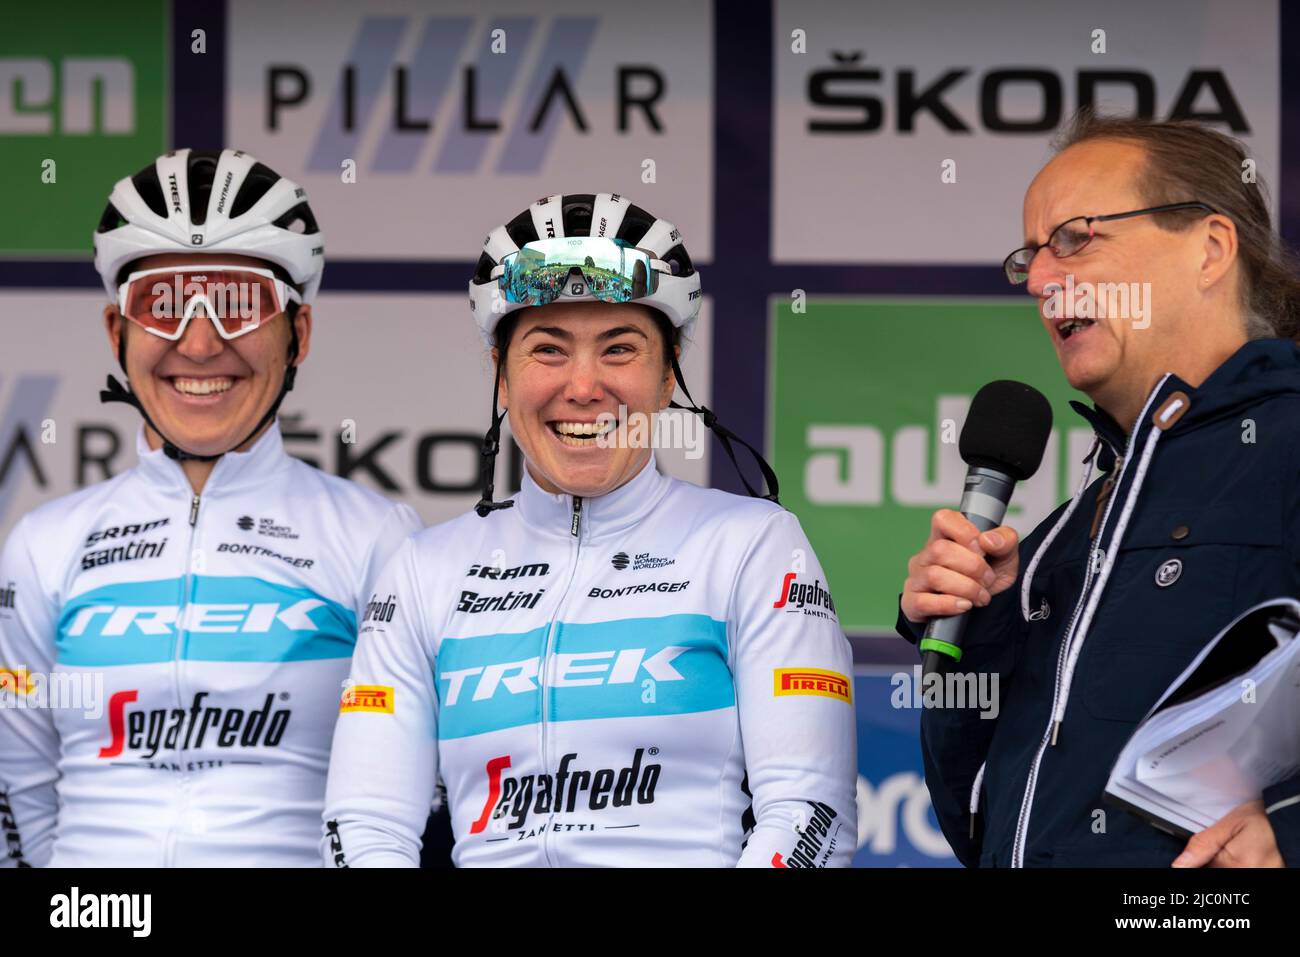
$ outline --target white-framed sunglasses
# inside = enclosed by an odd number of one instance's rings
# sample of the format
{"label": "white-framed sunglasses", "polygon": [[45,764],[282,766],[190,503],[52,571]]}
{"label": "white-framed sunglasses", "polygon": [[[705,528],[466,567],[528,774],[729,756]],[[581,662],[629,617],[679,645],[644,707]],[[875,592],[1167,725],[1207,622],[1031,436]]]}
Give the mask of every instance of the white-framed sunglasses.
{"label": "white-framed sunglasses", "polygon": [[200,304],[224,340],[231,340],[253,331],[286,311],[289,301],[303,302],[299,291],[266,268],[217,263],[162,267],[132,272],[118,288],[118,308],[127,319],[154,335],[170,341],[180,340]]}

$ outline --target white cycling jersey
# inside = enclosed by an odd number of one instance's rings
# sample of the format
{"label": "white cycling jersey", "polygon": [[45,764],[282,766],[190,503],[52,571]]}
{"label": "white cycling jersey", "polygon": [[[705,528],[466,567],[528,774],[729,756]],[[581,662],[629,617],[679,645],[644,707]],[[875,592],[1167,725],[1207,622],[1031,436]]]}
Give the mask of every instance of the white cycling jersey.
{"label": "white cycling jersey", "polygon": [[16,525],[0,561],[0,679],[0,803],[9,864],[68,866],[319,866],[320,821],[330,743],[358,624],[370,599],[369,582],[406,537],[421,526],[412,510],[286,455],[278,428],[273,424],[248,452],[223,455],[200,496],[195,497],[179,465],[138,439],[140,462],[134,469],[33,510]]}
{"label": "white cycling jersey", "polygon": [[795,517],[773,503],[706,489],[660,475],[652,460],[632,481],[593,500],[544,492],[527,474],[513,507],[481,516],[471,513],[415,535],[398,551],[376,584],[377,604],[363,622],[332,754],[322,847],[327,865],[417,865],[422,832],[438,779],[446,786],[458,865],[817,866],[848,864],[856,848],[856,756],[850,649],[838,623],[824,575]]}

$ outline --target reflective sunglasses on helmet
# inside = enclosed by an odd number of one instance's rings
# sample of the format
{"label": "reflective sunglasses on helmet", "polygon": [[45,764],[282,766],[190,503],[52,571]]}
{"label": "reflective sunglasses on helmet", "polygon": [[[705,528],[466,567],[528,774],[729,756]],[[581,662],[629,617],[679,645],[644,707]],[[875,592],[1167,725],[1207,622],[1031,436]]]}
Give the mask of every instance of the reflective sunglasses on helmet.
{"label": "reflective sunglasses on helmet", "polygon": [[506,254],[491,275],[498,279],[502,297],[508,302],[527,305],[547,305],[563,295],[578,296],[589,295],[599,301],[617,303],[633,301],[657,293],[660,273],[672,275],[671,267],[648,252],[621,240],[604,237],[556,237],[529,242],[517,251]]}

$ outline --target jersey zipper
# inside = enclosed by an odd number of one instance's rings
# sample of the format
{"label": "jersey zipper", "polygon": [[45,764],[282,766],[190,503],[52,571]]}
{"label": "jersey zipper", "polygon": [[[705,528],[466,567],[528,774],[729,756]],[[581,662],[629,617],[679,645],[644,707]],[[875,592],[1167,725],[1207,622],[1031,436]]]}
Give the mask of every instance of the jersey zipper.
{"label": "jersey zipper", "polygon": [[1100,567],[1095,547],[1104,529],[1105,507],[1123,467],[1123,458],[1117,456],[1112,472],[1099,491],[1096,510],[1090,534],[1084,584],[1069,621],[1058,652],[1052,698],[1047,727],[1031,764],[1018,817],[1013,845],[1011,867],[1023,866],[1021,860],[1027,837],[1028,824],[1038,774],[1044,753],[1054,737],[1056,700],[1059,694],[1065,663],[1080,613],[1086,604],[1095,572]]}
{"label": "jersey zipper", "polygon": [[[183,583],[176,623],[176,636],[173,661],[173,687],[177,708],[185,710],[181,684],[182,650],[188,638],[184,625],[187,620],[187,611],[190,593],[196,540],[198,536],[197,526],[201,504],[201,495],[193,494],[189,515],[190,532]],[[178,736],[177,746],[174,753],[178,764],[179,785],[184,806],[183,823],[190,813],[189,802],[189,782],[182,756],[182,737]],[[164,866],[175,866],[174,855],[177,829],[174,824],[165,843]]]}
{"label": "jersey zipper", "polygon": [[[582,498],[574,495],[573,499],[570,531],[571,543],[569,576],[561,592],[549,625],[538,673],[539,693],[541,697],[540,745],[542,765],[541,774],[548,774],[551,766],[547,745],[547,731],[548,701],[547,678],[552,645],[558,619],[576,574],[581,547]],[[548,866],[558,866],[551,854],[550,839],[554,823],[556,806],[560,796],[553,792],[550,808],[543,831],[540,836],[543,859]]]}

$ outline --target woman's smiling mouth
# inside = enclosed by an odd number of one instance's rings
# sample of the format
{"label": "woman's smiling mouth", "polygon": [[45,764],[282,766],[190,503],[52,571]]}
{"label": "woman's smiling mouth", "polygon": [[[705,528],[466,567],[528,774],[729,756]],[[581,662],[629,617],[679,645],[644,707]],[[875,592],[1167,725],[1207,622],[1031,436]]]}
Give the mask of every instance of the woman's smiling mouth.
{"label": "woman's smiling mouth", "polygon": [[598,440],[607,435],[617,427],[617,418],[612,415],[605,415],[598,421],[587,422],[573,421],[552,421],[548,423],[550,430],[564,446],[575,448],[587,448],[602,445]]}
{"label": "woman's smiling mouth", "polygon": [[174,394],[187,403],[212,404],[222,401],[243,379],[227,376],[196,377],[188,376],[164,377]]}

